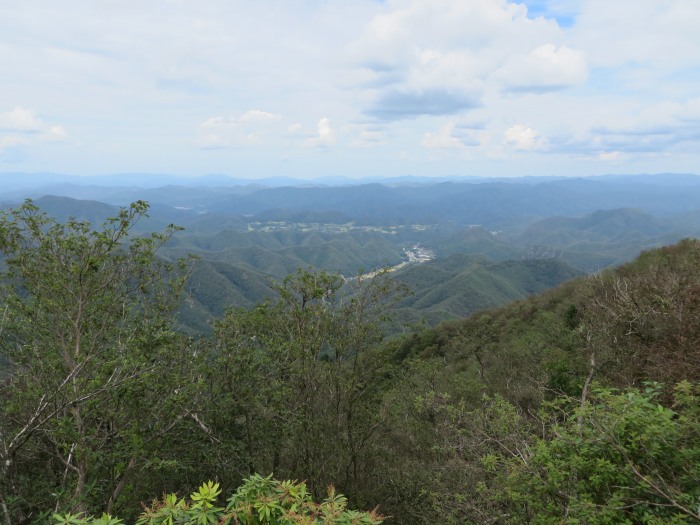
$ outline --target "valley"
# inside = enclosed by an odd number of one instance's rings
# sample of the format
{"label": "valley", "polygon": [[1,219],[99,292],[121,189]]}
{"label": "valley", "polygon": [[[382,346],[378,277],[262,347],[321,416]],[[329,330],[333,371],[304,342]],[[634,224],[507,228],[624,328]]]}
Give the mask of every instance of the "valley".
{"label": "valley", "polygon": [[419,182],[357,184],[344,186],[244,187],[232,182],[218,187],[173,185],[150,189],[68,185],[30,186],[0,196],[8,207],[14,198],[35,196],[37,204],[53,216],[66,219],[70,216],[99,223],[130,199],[149,198],[150,214],[135,227],[145,233],[173,223],[183,228],[158,253],[169,260],[190,255],[196,256],[181,313],[183,329],[192,333],[211,333],[210,321],[228,308],[248,307],[272,297],[274,285],[300,268],[324,270],[350,278],[360,275],[369,277],[390,269],[393,278],[413,291],[411,296],[395,306],[398,320],[391,329],[395,333],[422,321],[431,325],[535,294],[569,279],[629,261],[645,249],[667,245],[686,237],[700,237],[700,177],[651,176],[568,179],[514,179],[427,183]]}
{"label": "valley", "polygon": [[[46,193],[1,217],[0,234],[5,279],[0,284],[5,308],[0,326],[0,391],[9,402],[0,406],[0,414],[13,439],[0,435],[0,459],[17,522],[59,503],[71,509],[72,496],[55,488],[72,484],[92,509],[111,508],[133,522],[141,512],[162,512],[176,498],[146,506],[156,486],[200,499],[215,487],[200,480],[217,478],[223,491],[275,483],[269,476],[307,480],[309,494],[321,501],[329,484],[337,484],[353,506],[368,511],[378,506],[389,524],[480,523],[493,512],[510,518],[502,523],[527,523],[533,511],[547,524],[561,516],[559,494],[564,494],[577,516],[603,515],[607,523],[638,522],[650,515],[691,523],[666,509],[697,500],[697,454],[698,306],[700,209],[681,199],[672,210],[671,195],[697,195],[697,178],[685,178],[687,186],[663,186],[663,176],[652,190],[630,180],[627,192],[611,199],[618,181],[512,182],[413,188],[281,188],[265,209],[263,189],[231,193],[172,188],[151,194],[155,201],[120,207],[111,191],[94,200]],[[591,200],[552,199],[552,187],[598,185]],[[664,501],[645,481],[652,478],[673,491]],[[471,191],[480,194],[480,219],[465,198]],[[59,517],[79,525],[95,525],[86,518]],[[384,199],[370,204],[373,191]],[[6,196],[6,209],[18,204]]]}

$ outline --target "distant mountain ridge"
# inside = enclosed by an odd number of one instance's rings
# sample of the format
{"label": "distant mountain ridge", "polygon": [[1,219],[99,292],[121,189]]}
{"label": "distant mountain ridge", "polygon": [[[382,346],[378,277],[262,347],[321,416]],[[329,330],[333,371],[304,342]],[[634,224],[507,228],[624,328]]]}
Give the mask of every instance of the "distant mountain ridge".
{"label": "distant mountain ridge", "polygon": [[[44,211],[64,222],[68,217],[99,223],[116,214],[119,206],[141,198],[150,202],[149,218],[137,224],[137,232],[158,231],[172,223],[185,227],[159,253],[169,259],[193,253],[201,258],[195,267],[183,312],[183,322],[192,330],[207,330],[207,321],[231,306],[248,307],[271,296],[270,284],[301,268],[321,269],[350,276],[387,267],[396,267],[395,277],[414,289],[414,295],[399,306],[400,317],[411,322],[424,317],[431,323],[491,307],[541,291],[585,272],[592,272],[633,259],[643,249],[668,245],[686,237],[700,237],[700,176],[685,174],[669,174],[661,176],[516,179],[491,181],[408,183],[392,185],[376,183],[341,186],[262,187],[258,186],[204,187],[170,185],[154,188],[67,186],[62,190],[92,197],[76,199],[60,192],[43,194],[40,186],[18,197],[4,185],[0,191],[0,203],[5,209],[36,193],[36,202]],[[431,253],[432,261],[411,264],[406,253],[417,245]],[[211,183],[221,182],[220,175],[206,178]]]}
{"label": "distant mountain ridge", "polygon": [[[301,214],[335,214],[369,225],[436,223],[460,227],[476,223],[492,230],[530,223],[553,216],[580,216],[600,210],[623,208],[637,208],[654,215],[669,217],[692,212],[700,207],[700,177],[688,174],[643,175],[623,177],[619,176],[580,178],[466,179],[456,181],[403,184],[360,183],[338,186],[323,185],[318,182],[301,181],[283,186],[261,187],[258,180],[256,184],[233,184],[225,186],[197,185],[197,179],[168,179],[173,184],[151,187],[89,185],[95,178],[82,177],[79,185],[32,185],[30,179],[21,190],[21,182],[8,180],[9,174],[0,176],[3,183],[0,201],[8,203],[19,202],[27,196],[37,198],[47,194],[100,201],[116,205],[124,205],[140,198],[162,208],[171,207],[185,227],[206,215],[225,217],[277,215],[291,217]],[[125,178],[105,177],[103,181],[133,182],[139,177]],[[221,182],[221,175],[203,179],[212,183]],[[38,175],[34,180],[46,182],[48,175]],[[162,182],[158,176],[154,176],[149,183]]]}

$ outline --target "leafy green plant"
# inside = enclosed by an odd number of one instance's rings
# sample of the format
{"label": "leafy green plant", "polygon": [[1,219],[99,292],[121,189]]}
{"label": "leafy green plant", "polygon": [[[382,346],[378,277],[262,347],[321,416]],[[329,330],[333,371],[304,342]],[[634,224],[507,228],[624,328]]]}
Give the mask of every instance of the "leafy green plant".
{"label": "leafy green plant", "polygon": [[305,484],[291,481],[278,481],[269,476],[252,475],[229,499],[225,512],[237,523],[248,525],[338,524],[347,525],[373,525],[382,523],[383,519],[376,511],[362,512],[347,509],[347,499],[330,487],[326,498],[320,503],[315,503]]}
{"label": "leafy green plant", "polygon": [[617,391],[612,389],[596,388],[586,404],[573,410],[565,421],[550,425],[551,437],[534,442],[531,455],[523,461],[509,463],[504,470],[502,497],[510,502],[513,519],[510,523],[526,523],[606,524],[611,523],[650,524],[683,524],[700,522],[698,503],[700,499],[700,422],[698,411],[700,387],[683,382],[676,386],[673,407],[663,406],[658,400],[662,392],[660,384],[648,383],[640,390]]}
{"label": "leafy green plant", "polygon": [[99,518],[91,517],[84,517],[82,513],[76,514],[67,513],[62,515],[57,513],[53,514],[53,523],[56,525],[123,525],[123,521],[104,512]]}
{"label": "leafy green plant", "polygon": [[[269,476],[252,475],[228,500],[226,507],[217,506],[216,502],[221,493],[220,485],[211,481],[204,483],[187,499],[179,499],[173,494],[167,495],[147,506],[135,525],[209,525],[214,524],[233,525],[380,525],[384,519],[375,511],[365,512],[346,509],[347,499],[330,487],[327,498],[320,503],[314,502],[305,484],[292,481],[278,481]],[[122,525],[122,521],[105,514],[98,518],[67,513],[53,515],[52,525]]]}

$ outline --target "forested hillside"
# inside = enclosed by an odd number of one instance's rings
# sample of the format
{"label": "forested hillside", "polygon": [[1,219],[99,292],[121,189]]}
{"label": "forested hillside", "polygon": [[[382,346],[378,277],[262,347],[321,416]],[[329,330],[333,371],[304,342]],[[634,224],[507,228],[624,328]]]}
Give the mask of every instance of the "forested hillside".
{"label": "forested hillside", "polygon": [[[644,253],[633,262],[574,280],[536,296],[390,340],[384,339],[393,312],[435,294],[449,302],[447,288],[429,286],[410,297],[398,271],[362,275],[350,281],[331,271],[296,270],[269,288],[268,300],[217,312],[211,337],[185,336],[177,316],[190,272],[210,271],[192,260],[158,256],[176,231],[173,227],[151,236],[133,235],[148,206],[138,201],[101,226],[78,221],[56,222],[30,203],[0,218],[0,246],[7,266],[2,282],[0,417],[0,498],[3,520],[9,524],[44,523],[54,513],[115,514],[132,522],[154,498],[173,491],[183,496],[200,490],[199,500],[224,506],[217,493],[231,494],[254,475],[306,481],[310,499],[323,500],[330,484],[348,496],[351,507],[369,510],[378,506],[388,524],[700,523],[700,242],[692,239]],[[507,290],[507,277],[524,271],[520,264],[456,256],[403,269],[404,277],[428,268],[427,274],[470,272]],[[529,269],[530,294],[554,275],[574,276],[561,261],[522,261]],[[226,267],[210,264],[213,273],[225,275]],[[218,482],[217,488],[200,488],[206,479]],[[169,507],[166,502],[152,506],[150,512]]]}
{"label": "forested hillside", "polygon": [[223,177],[206,177],[188,180],[155,177],[150,187],[138,187],[136,177],[76,178],[69,184],[51,184],[51,177],[25,175],[1,192],[5,205],[29,195],[38,195],[37,205],[62,222],[72,217],[98,224],[112,215],[132,197],[150,199],[149,215],[133,226],[138,235],[165,229],[171,222],[184,228],[159,251],[159,257],[172,261],[192,254],[198,257],[185,289],[185,299],[179,309],[181,330],[191,334],[212,334],[212,322],[230,307],[249,307],[274,296],[273,284],[299,269],[340,273],[349,278],[387,268],[395,272],[396,279],[412,288],[413,296],[400,302],[393,330],[398,333],[423,322],[432,325],[486,308],[495,307],[557,285],[581,273],[591,273],[632,260],[643,249],[665,246],[686,237],[700,237],[700,176],[671,174],[590,177],[577,179],[555,178],[463,179],[447,182],[408,178],[371,183],[345,181],[343,185],[280,180],[275,187]]}
{"label": "forested hillside", "polygon": [[[420,322],[433,324],[467,315],[480,309],[499,306],[556,285],[584,272],[590,272],[633,259],[642,247],[663,246],[700,230],[697,220],[686,216],[672,220],[657,218],[640,211],[623,209],[603,211],[577,218],[551,218],[505,232],[489,231],[477,226],[462,228],[446,225],[360,226],[354,221],[342,224],[327,223],[261,222],[256,218],[241,219],[236,224],[223,217],[207,232],[181,231],[159,251],[159,256],[171,260],[190,255],[199,257],[189,276],[180,313],[181,328],[192,334],[211,334],[211,322],[229,307],[249,307],[274,295],[272,284],[300,268],[338,272],[348,277],[385,268],[396,270],[395,278],[411,288],[413,295],[399,304],[393,330],[401,331]],[[79,219],[98,223],[119,209],[102,203],[46,196],[36,202],[62,221],[74,214]],[[158,208],[133,227],[139,234],[164,227],[179,214]],[[430,255],[422,258],[414,257],[416,250]]]}

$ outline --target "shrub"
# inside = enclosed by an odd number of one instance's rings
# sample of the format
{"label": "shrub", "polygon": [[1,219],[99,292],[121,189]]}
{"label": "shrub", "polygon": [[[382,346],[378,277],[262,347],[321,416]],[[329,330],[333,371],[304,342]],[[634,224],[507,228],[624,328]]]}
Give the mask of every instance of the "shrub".
{"label": "shrub", "polygon": [[[252,475],[228,500],[225,507],[218,506],[217,501],[221,493],[218,483],[206,482],[188,498],[179,498],[174,494],[165,495],[161,500],[155,500],[150,507],[146,507],[136,522],[136,525],[313,525],[333,524],[338,525],[379,525],[384,519],[375,511],[363,512],[346,509],[347,499],[330,487],[328,491],[328,497],[321,503],[314,502],[305,484],[294,481],[278,481],[269,476]],[[103,514],[100,518],[68,514],[53,514],[53,525],[123,525],[122,520]]]}

